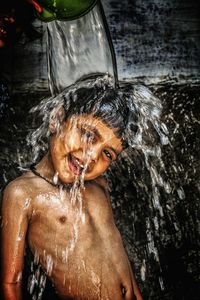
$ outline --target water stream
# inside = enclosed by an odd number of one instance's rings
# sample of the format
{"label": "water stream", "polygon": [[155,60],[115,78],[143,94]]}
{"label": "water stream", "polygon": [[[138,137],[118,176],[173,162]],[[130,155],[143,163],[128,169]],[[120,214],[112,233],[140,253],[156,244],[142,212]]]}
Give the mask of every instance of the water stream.
{"label": "water stream", "polygon": [[85,16],[77,20],[65,22],[61,21],[54,21],[47,24],[48,39],[47,40],[47,50],[49,78],[50,89],[53,96],[60,93],[63,89],[82,77],[89,74],[96,73],[107,73],[111,75],[115,78],[115,84],[117,85],[118,80],[116,59],[110,34],[103,8],[99,0],[97,5]]}

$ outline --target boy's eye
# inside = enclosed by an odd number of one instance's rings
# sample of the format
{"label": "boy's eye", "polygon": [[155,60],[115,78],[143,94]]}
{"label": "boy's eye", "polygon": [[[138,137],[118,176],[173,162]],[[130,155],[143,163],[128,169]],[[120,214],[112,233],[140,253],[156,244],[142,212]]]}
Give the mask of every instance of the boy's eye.
{"label": "boy's eye", "polygon": [[111,154],[108,150],[104,149],[103,152],[111,161],[113,158]]}

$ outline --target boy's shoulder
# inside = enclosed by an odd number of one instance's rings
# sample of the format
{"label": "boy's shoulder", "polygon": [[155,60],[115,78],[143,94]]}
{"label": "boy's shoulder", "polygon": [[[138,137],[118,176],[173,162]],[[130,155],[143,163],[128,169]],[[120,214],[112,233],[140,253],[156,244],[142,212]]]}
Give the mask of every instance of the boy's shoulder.
{"label": "boy's shoulder", "polygon": [[102,175],[99,176],[94,179],[89,181],[86,181],[87,184],[88,182],[90,186],[103,188],[106,189],[108,188],[108,185],[106,180],[104,176]]}
{"label": "boy's shoulder", "polygon": [[5,198],[5,196],[10,198],[11,197],[15,197],[15,199],[19,199],[18,198],[22,200],[24,199],[31,194],[30,191],[35,189],[33,189],[36,184],[35,183],[34,176],[31,175],[31,172],[28,172],[18,177],[9,183],[5,188],[3,192],[4,196]]}
{"label": "boy's shoulder", "polygon": [[96,178],[91,181],[87,182],[87,190],[92,193],[99,193],[103,194],[107,199],[109,194],[108,189],[108,184],[105,178],[102,175]]}
{"label": "boy's shoulder", "polygon": [[108,191],[108,184],[106,179],[102,175],[98,177],[97,177],[94,181],[96,185],[97,185],[106,192]]}
{"label": "boy's shoulder", "polygon": [[110,198],[108,184],[106,179],[102,176],[99,177],[95,179],[90,182],[89,181],[89,186],[85,189],[86,193],[85,195],[87,199],[89,204],[92,205],[89,207],[93,207],[95,211],[98,211],[98,214],[101,210],[104,215],[104,220],[106,220],[107,219],[109,223],[113,218],[111,199]]}

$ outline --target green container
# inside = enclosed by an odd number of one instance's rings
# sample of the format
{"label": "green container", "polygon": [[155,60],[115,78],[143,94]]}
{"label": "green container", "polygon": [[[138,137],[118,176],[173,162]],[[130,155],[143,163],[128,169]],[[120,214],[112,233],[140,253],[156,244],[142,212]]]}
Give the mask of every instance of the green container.
{"label": "green container", "polygon": [[97,1],[98,0],[38,0],[34,1],[36,2],[40,5],[42,9],[41,13],[37,12],[37,17],[41,20],[45,22],[47,22],[55,20],[64,20],[64,21],[77,19],[78,18],[84,15],[88,12],[93,8]]}

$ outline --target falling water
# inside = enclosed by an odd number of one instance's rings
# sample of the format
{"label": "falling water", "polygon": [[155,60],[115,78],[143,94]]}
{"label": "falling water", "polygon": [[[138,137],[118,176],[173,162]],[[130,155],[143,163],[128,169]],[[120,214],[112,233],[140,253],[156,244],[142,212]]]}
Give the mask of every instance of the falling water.
{"label": "falling water", "polygon": [[104,12],[100,1],[98,1],[97,5],[85,16],[77,20],[65,22],[61,21],[55,21],[48,23],[48,38],[47,53],[49,69],[48,70],[49,82],[52,95],[55,95],[59,93],[65,88],[87,74],[98,73],[107,73],[114,76],[116,85],[118,81],[117,74],[117,68],[115,55],[111,38]]}

